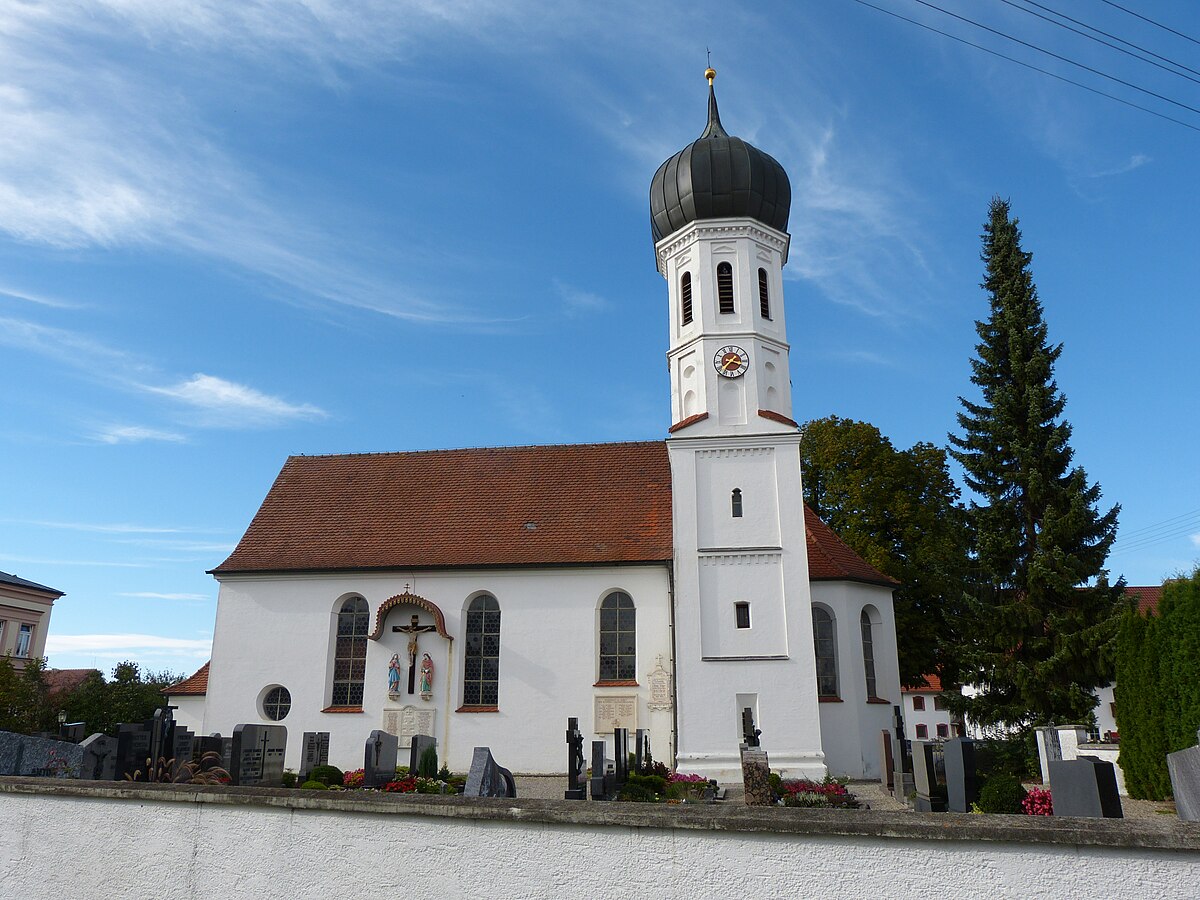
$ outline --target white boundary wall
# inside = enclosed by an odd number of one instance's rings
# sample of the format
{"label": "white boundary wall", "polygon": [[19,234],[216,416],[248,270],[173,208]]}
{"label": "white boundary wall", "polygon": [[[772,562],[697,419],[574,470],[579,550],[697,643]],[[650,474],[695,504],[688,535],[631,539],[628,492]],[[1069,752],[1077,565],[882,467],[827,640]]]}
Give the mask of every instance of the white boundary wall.
{"label": "white boundary wall", "polygon": [[29,900],[71,898],[314,898],[373,896],[561,898],[889,897],[1194,898],[1200,879],[1200,829],[1174,823],[1122,823],[1129,833],[1113,830],[1114,823],[996,817],[702,808],[628,809],[636,805],[531,801],[449,801],[438,798],[371,797],[369,802],[256,789],[171,791],[106,785],[44,786],[23,778],[0,780],[0,895]]}

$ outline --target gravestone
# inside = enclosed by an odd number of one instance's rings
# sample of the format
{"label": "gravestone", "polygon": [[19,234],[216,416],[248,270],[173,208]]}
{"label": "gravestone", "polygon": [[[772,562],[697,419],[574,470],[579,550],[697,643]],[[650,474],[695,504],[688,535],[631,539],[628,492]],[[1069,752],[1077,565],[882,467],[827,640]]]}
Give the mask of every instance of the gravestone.
{"label": "gravestone", "polygon": [[1053,808],[1055,816],[1069,816],[1123,818],[1113,763],[1086,756],[1072,760],[1052,760],[1049,765],[1053,788]]}
{"label": "gravestone", "polygon": [[899,801],[907,803],[911,794],[915,794],[915,786],[910,743],[905,736],[904,721],[900,706],[894,705],[893,711],[892,751],[893,763],[893,796]]}
{"label": "gravestone", "polygon": [[1058,731],[1056,726],[1035,728],[1043,786],[1049,787],[1051,782],[1050,762],[1063,760],[1063,754]]}
{"label": "gravestone", "polygon": [[[1177,811],[1179,818],[1186,821],[1200,821],[1200,746],[1194,746],[1167,755],[1168,768]],[[1200,744],[1200,731],[1196,739]]]}
{"label": "gravestone", "polygon": [[301,773],[306,779],[317,766],[328,764],[328,757],[330,732],[303,732],[303,738],[301,764]]}
{"label": "gravestone", "polygon": [[743,709],[741,714],[742,726],[742,746],[752,748],[760,746],[760,739],[761,731],[757,728],[754,720],[752,708],[747,707]]}
{"label": "gravestone", "polygon": [[287,731],[286,726],[276,725],[242,724],[235,727],[231,742],[231,760],[232,768],[228,769],[233,785],[275,787],[282,786]]}
{"label": "gravestone", "polygon": [[774,804],[775,797],[770,784],[770,773],[767,753],[760,747],[741,747],[741,759],[745,800],[747,806],[768,806]]}
{"label": "gravestone", "polygon": [[171,756],[175,761],[176,768],[194,759],[195,743],[196,736],[187,728],[177,724],[174,729]]}
{"label": "gravestone", "polygon": [[578,717],[569,717],[566,733],[567,753],[567,788],[564,792],[564,799],[571,800],[587,800],[587,788],[584,756],[583,755],[583,737],[578,727]]}
{"label": "gravestone", "polygon": [[437,744],[437,740],[433,737],[422,734],[412,735],[409,756],[409,774],[414,776],[418,774],[420,761],[422,756],[428,748],[436,748]]}
{"label": "gravestone", "polygon": [[892,754],[892,739],[891,732],[885,729],[881,731],[883,772],[881,780],[888,793],[892,793],[894,789],[894,766]]}
{"label": "gravestone", "polygon": [[232,772],[233,760],[233,741],[232,737],[224,737],[214,733],[214,737],[219,737],[221,741],[221,749],[222,767],[227,771]]}
{"label": "gravestone", "polygon": [[488,747],[475,747],[463,795],[470,797],[494,797],[513,798],[517,796],[515,781],[510,771],[496,763]]}
{"label": "gravestone", "polygon": [[7,775],[31,777],[78,777],[84,753],[79,745],[54,739],[4,732],[0,732],[0,775]]}
{"label": "gravestone", "polygon": [[66,723],[60,725],[59,734],[59,740],[77,744],[82,742],[87,735],[86,728],[86,723],[82,722]]}
{"label": "gravestone", "polygon": [[117,739],[101,733],[96,733],[84,739],[79,745],[82,752],[82,758],[79,777],[84,780],[112,781],[116,779],[117,747]]}
{"label": "gravestone", "polygon": [[972,804],[978,801],[980,787],[976,769],[974,742],[966,738],[955,738],[943,744],[944,763],[947,795],[947,806],[950,812],[969,813]]}
{"label": "gravestone", "polygon": [[204,736],[198,735],[193,738],[193,752],[194,758],[198,760],[202,758],[205,753],[212,752],[216,753],[222,760],[222,768],[228,768],[224,765],[223,742],[222,737],[218,734]]}
{"label": "gravestone", "polygon": [[645,729],[636,729],[635,734],[635,760],[634,771],[638,774],[642,774],[647,762],[650,757],[649,750],[649,739],[648,734]]}
{"label": "gravestone", "polygon": [[142,772],[140,778],[145,778],[148,760],[151,753],[151,737],[152,723],[147,722],[139,723],[123,723],[118,726],[115,780],[123,780],[127,777],[132,779],[137,772]]}
{"label": "gravestone", "polygon": [[173,748],[173,737],[175,725],[170,708],[155,710],[152,718],[149,723],[150,729],[150,743],[148,755],[154,765],[158,764],[160,760],[169,761]]}
{"label": "gravestone", "polygon": [[912,746],[913,774],[915,794],[914,809],[918,812],[946,812],[947,802],[945,786],[939,782],[939,774],[942,755],[940,745],[933,742],[921,741],[913,741]]}
{"label": "gravestone", "polygon": [[592,740],[590,794],[592,800],[607,800],[612,799],[612,777],[608,770],[608,763],[606,757],[606,742],[602,740]]}
{"label": "gravestone", "polygon": [[372,730],[365,743],[363,787],[380,787],[396,779],[398,744],[398,737],[382,730]]}
{"label": "gravestone", "polygon": [[614,728],[614,755],[615,767],[613,791],[618,795],[628,780],[629,766],[628,730],[623,728]]}

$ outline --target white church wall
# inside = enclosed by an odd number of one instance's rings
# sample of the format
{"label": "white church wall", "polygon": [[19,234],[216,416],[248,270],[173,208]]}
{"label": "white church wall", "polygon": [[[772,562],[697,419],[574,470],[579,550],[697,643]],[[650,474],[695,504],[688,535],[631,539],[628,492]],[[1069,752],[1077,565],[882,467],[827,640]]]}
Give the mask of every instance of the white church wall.
{"label": "white church wall", "polygon": [[111,898],[282,897],[297,900],[366,896],[485,898],[640,897],[720,900],[731,896],[853,898],[937,896],[949,900],[983,897],[1194,898],[1200,877],[1200,839],[1185,823],[980,816],[949,816],[907,813],[716,809],[702,817],[681,815],[685,810],[639,804],[522,801],[488,804],[432,797],[356,799],[308,791],[223,792],[219,789],[83,785],[11,786],[0,778],[0,877],[5,895],[31,900]]}
{"label": "white church wall", "polygon": [[[238,723],[267,723],[257,702],[266,687],[279,683],[291,692],[292,709],[280,723],[288,728],[287,766],[298,767],[303,731],[330,732],[330,762],[343,768],[360,768],[368,732],[384,726],[384,711],[409,706],[433,713],[440,758],[456,771],[467,771],[474,746],[490,746],[499,763],[517,772],[557,773],[566,771],[566,717],[577,716],[586,740],[612,733],[592,734],[597,697],[632,699],[635,711],[630,726],[649,728],[655,757],[670,760],[674,749],[670,710],[650,709],[648,676],[660,655],[670,669],[671,649],[668,569],[664,566],[613,566],[593,568],[521,569],[288,576],[225,576],[221,583],[204,728],[229,734]],[[341,600],[352,593],[366,598],[373,622],[381,602],[405,592],[406,588],[441,608],[452,643],[432,632],[419,635],[420,653],[430,652],[436,669],[431,700],[408,694],[404,683],[399,701],[388,699],[387,672],[391,655],[398,652],[407,670],[407,635],[392,632],[392,625],[407,625],[415,607],[400,606],[389,612],[380,641],[368,641],[363,712],[329,713],[333,630]],[[455,712],[462,705],[462,638],[467,602],[482,591],[495,596],[502,610],[498,712]],[[637,610],[637,684],[598,687],[598,607],[603,597],[615,589],[630,594]]]}
{"label": "white church wall", "polygon": [[206,698],[202,695],[181,695],[169,697],[169,704],[174,707],[173,716],[176,723],[187,728],[196,734],[208,734],[205,730],[205,716]]}

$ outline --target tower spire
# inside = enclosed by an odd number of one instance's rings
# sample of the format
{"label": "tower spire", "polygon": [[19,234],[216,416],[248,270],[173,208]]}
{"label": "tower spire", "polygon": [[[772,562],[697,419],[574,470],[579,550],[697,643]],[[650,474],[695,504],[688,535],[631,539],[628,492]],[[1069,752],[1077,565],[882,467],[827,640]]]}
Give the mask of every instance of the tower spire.
{"label": "tower spire", "polygon": [[728,134],[723,127],[720,121],[713,83],[717,72],[711,66],[705,70],[705,76],[709,84],[709,102],[707,127],[700,137],[701,139],[717,137],[728,138]]}

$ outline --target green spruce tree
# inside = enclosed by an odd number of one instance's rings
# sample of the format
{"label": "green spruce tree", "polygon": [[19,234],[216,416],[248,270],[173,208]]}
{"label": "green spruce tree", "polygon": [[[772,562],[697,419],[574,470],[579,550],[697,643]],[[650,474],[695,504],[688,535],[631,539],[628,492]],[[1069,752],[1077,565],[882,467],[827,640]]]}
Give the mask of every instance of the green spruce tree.
{"label": "green spruce tree", "polygon": [[959,398],[964,410],[958,416],[962,437],[951,435],[952,456],[962,465],[967,486],[979,497],[969,508],[976,568],[967,609],[967,639],[963,647],[964,681],[976,683],[981,693],[963,704],[968,715],[980,724],[1024,728],[1049,722],[1086,723],[1092,719],[1093,689],[1113,679],[1113,647],[1122,605],[1119,595],[1124,584],[1108,585],[1104,564],[1115,535],[1119,505],[1102,513],[1096,508],[1101,495],[1099,484],[1089,484],[1084,468],[1072,464],[1071,427],[1063,418],[1065,400],[1053,376],[1063,345],[1050,343],[1042,308],[1030,270],[1031,254],[1022,250],[1020,233],[1007,201],[994,197],[982,237],[985,278],[982,284],[990,298],[990,317],[975,324],[979,336],[971,379],[983,395],[978,403]]}

